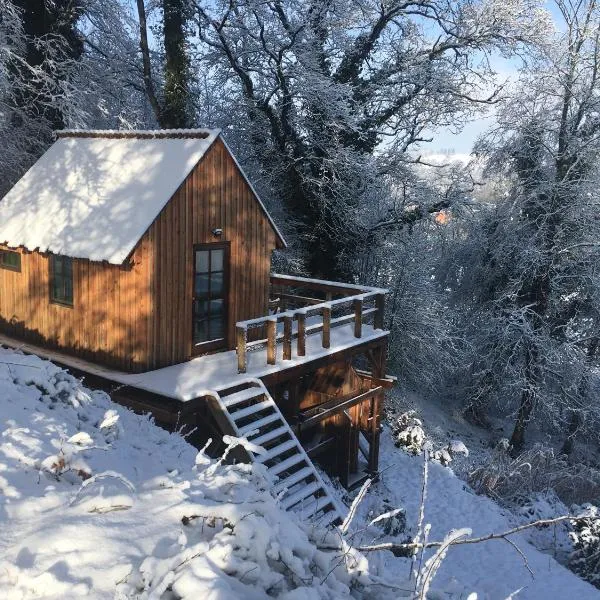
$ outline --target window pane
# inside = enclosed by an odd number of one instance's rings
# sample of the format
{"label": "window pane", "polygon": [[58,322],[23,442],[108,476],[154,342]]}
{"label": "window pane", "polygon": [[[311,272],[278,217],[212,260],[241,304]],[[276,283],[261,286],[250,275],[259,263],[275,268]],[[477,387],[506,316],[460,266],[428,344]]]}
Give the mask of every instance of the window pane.
{"label": "window pane", "polygon": [[203,318],[208,316],[209,301],[204,301],[196,300],[193,307],[194,313],[194,318],[197,319]]}
{"label": "window pane", "polygon": [[210,339],[218,339],[224,337],[223,330],[224,332],[223,323],[223,319],[220,317],[216,318],[211,318],[209,322],[210,324]]}
{"label": "window pane", "polygon": [[195,295],[202,297],[207,297],[209,289],[209,274],[197,274],[195,278]]}
{"label": "window pane", "polygon": [[208,321],[205,319],[198,320],[194,320],[193,337],[193,343],[196,344],[204,342],[209,340],[208,329]]}
{"label": "window pane", "polygon": [[224,249],[217,249],[212,251],[211,262],[211,271],[215,272],[216,271],[223,271],[224,255]]}
{"label": "window pane", "polygon": [[224,310],[224,301],[222,300],[214,300],[210,302],[210,314],[213,316],[219,316],[223,315]]}
{"label": "window pane", "polygon": [[196,273],[207,273],[209,270],[209,251],[196,251]]}
{"label": "window pane", "polygon": [[64,301],[70,303],[72,303],[73,299],[72,278],[68,277],[66,277],[64,281]]}
{"label": "window pane", "polygon": [[211,297],[222,297],[224,289],[223,284],[223,272],[219,273],[211,273]]}
{"label": "window pane", "polygon": [[21,264],[20,254],[16,252],[8,251],[0,251],[0,265],[9,268],[9,269],[20,270]]}
{"label": "window pane", "polygon": [[73,263],[71,258],[53,255],[51,258],[51,274],[52,278],[51,285],[51,299],[55,301],[67,304],[73,304],[73,299],[74,295],[73,288]]}

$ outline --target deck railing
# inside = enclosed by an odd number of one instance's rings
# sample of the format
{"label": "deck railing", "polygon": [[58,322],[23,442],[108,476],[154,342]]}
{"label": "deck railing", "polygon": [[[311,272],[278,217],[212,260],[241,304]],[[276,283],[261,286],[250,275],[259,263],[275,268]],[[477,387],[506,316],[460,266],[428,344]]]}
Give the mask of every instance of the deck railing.
{"label": "deck railing", "polygon": [[[297,356],[306,356],[306,337],[311,334],[321,332],[322,348],[331,348],[331,328],[353,322],[355,339],[363,336],[363,323],[370,317],[375,329],[383,329],[385,296],[386,290],[379,288],[346,284],[284,275],[272,274],[271,279],[271,293],[270,308],[274,314],[236,323],[238,372],[245,373],[247,368],[247,352],[250,348],[266,346],[266,364],[275,366],[277,359],[277,341],[283,341],[282,357],[284,361],[292,359],[292,345],[295,338],[297,345]],[[258,339],[249,340],[249,331],[258,332]],[[283,324],[282,328],[277,324]]]}

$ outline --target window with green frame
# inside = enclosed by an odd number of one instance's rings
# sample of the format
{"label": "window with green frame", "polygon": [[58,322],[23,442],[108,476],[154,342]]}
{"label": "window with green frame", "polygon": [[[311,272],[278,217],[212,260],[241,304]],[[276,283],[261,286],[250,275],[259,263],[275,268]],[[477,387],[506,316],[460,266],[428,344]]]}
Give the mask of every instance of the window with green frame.
{"label": "window with green frame", "polygon": [[21,271],[21,255],[17,252],[10,251],[4,250],[0,250],[0,267],[11,270],[17,271]]}
{"label": "window with green frame", "polygon": [[68,257],[57,255],[51,255],[50,262],[50,298],[52,302],[66,305],[73,306],[73,266],[72,259]]}

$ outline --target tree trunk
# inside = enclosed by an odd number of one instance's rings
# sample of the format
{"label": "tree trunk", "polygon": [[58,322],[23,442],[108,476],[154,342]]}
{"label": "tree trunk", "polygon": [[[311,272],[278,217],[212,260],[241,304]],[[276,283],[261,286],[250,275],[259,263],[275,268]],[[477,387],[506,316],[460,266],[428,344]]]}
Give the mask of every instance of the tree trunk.
{"label": "tree trunk", "polygon": [[[583,422],[583,417],[580,411],[571,409],[568,429],[566,438],[561,449],[561,453],[568,456],[573,452],[575,437]],[[590,369],[593,367],[593,361],[597,353],[600,342],[600,338],[594,336],[587,347],[586,354],[586,367]],[[582,377],[578,391],[578,397],[582,399],[584,406],[589,384],[589,378],[587,370]],[[597,323],[594,321],[594,327],[597,328]]]}
{"label": "tree trunk", "polygon": [[574,446],[574,442],[575,436],[582,422],[580,413],[576,411],[571,411],[571,414],[569,423],[567,436],[565,440],[561,449],[560,454],[569,456],[573,452]]}
{"label": "tree trunk", "polygon": [[186,48],[186,37],[185,28],[188,12],[188,0],[163,0],[163,9],[164,21],[163,26],[165,57],[165,72],[164,103],[161,118],[161,126],[165,128],[181,128],[190,127],[192,123],[189,114],[189,63]]}
{"label": "tree trunk", "polygon": [[[42,0],[13,0],[14,5],[20,10],[23,29],[26,36],[25,59],[28,65],[35,68],[43,67],[50,58],[46,53],[47,46],[43,41],[59,36],[64,44],[61,54],[50,57],[55,63],[71,59],[79,59],[83,52],[83,43],[76,30],[75,26],[83,11],[82,3],[78,0],[58,0],[52,3]],[[40,84],[33,84],[39,89],[18,89],[15,95],[16,104],[33,119],[45,118],[51,129],[62,129],[65,125],[63,115],[54,101],[54,96],[59,94],[59,81],[61,74],[60,63],[58,68],[54,67],[53,73],[56,77],[56,89],[50,89],[47,82]],[[20,77],[30,78],[31,74],[28,70],[21,68]]]}
{"label": "tree trunk", "polygon": [[536,349],[529,344],[525,353],[525,377],[526,387],[523,391],[515,425],[510,441],[512,448],[512,455],[516,456],[522,451],[525,440],[525,434],[531,418],[535,405],[537,384],[539,383],[537,373],[537,364],[538,358]]}

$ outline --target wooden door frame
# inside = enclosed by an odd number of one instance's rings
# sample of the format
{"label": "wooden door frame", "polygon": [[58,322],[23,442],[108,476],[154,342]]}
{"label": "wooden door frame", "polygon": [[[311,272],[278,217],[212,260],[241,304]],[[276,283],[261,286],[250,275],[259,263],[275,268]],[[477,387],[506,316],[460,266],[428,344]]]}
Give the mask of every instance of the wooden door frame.
{"label": "wooden door frame", "polygon": [[[191,354],[192,357],[223,350],[229,348],[229,341],[230,293],[230,279],[231,267],[230,263],[231,247],[231,241],[220,241],[216,242],[201,243],[193,245],[192,259],[191,304]],[[222,340],[209,341],[201,343],[197,345],[194,344],[194,305],[195,277],[196,273],[195,269],[196,253],[199,250],[215,250],[220,248],[224,249],[224,255],[223,284],[224,288],[223,293],[224,301],[224,336]]]}

